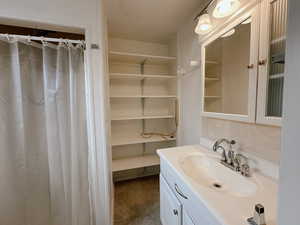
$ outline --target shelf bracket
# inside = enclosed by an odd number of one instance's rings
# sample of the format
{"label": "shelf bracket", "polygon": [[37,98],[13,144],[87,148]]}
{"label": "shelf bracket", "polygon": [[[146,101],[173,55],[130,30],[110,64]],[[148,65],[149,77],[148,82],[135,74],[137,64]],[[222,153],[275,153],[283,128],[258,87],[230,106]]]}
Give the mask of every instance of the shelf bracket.
{"label": "shelf bracket", "polygon": [[[144,75],[145,71],[145,64],[147,60],[148,59],[144,59],[141,63],[140,65],[140,69],[141,75]],[[142,114],[144,117],[145,113],[145,98],[143,98],[141,99],[142,103]],[[144,84],[145,82],[144,77],[141,81],[141,93],[143,97],[144,95]],[[142,123],[142,132],[145,133],[145,121],[143,118]],[[142,155],[145,155],[146,149],[146,145],[147,144],[143,143],[143,150],[142,148],[143,152]],[[145,172],[145,167],[144,169],[144,174]]]}
{"label": "shelf bracket", "polygon": [[147,59],[145,59],[141,62],[140,67],[141,72],[140,70],[141,74],[144,74],[144,68],[147,61]]}
{"label": "shelf bracket", "polygon": [[[142,61],[140,65],[140,69],[141,75],[144,75],[145,69],[144,69],[146,61],[148,60],[146,59]],[[144,77],[141,81],[141,95],[144,96]],[[142,111],[144,117],[144,98],[142,98]],[[144,128],[143,131],[144,133]]]}

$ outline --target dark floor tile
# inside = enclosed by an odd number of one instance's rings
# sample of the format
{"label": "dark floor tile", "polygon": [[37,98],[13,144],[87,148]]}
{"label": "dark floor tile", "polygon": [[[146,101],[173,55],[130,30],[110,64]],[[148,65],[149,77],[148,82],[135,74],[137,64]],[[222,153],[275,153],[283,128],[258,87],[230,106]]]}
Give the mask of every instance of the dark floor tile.
{"label": "dark floor tile", "polygon": [[114,213],[114,225],[161,225],[160,221],[159,212],[159,176],[152,176],[128,181],[124,181],[115,183],[115,201],[114,206],[115,208]]}

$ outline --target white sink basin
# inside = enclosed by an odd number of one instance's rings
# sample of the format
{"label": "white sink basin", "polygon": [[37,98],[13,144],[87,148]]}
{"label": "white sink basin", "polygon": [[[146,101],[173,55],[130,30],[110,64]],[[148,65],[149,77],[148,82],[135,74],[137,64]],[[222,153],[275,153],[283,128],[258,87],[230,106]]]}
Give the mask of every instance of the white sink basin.
{"label": "white sink basin", "polygon": [[179,160],[180,166],[186,176],[190,177],[193,181],[202,186],[220,192],[240,197],[245,197],[253,195],[257,192],[258,185],[253,178],[244,177],[239,173],[228,168],[221,164],[219,158],[213,155],[196,153],[192,153],[187,155]]}

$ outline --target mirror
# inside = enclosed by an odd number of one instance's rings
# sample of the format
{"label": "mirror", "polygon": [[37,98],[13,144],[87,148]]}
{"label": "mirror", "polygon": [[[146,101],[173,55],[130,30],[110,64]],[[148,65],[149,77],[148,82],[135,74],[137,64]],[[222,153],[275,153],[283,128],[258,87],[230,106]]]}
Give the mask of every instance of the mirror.
{"label": "mirror", "polygon": [[204,53],[205,51],[205,59],[204,72],[205,76],[204,95],[204,112],[208,112],[230,114],[248,115],[249,83],[250,85],[249,76],[249,70],[255,66],[249,64],[250,60],[251,40],[251,17],[250,17],[236,26],[205,46]]}

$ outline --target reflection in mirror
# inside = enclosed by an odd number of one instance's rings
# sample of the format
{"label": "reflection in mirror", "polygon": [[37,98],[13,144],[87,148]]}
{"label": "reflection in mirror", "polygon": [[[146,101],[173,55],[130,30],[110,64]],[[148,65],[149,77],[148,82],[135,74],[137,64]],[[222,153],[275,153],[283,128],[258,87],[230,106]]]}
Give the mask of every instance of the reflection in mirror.
{"label": "reflection in mirror", "polygon": [[204,112],[210,112],[246,115],[248,114],[248,98],[249,76],[249,70],[250,52],[251,30],[251,18],[249,18],[234,28],[230,30],[217,39],[212,42],[205,47],[205,89]]}

